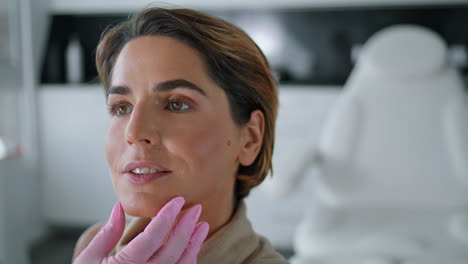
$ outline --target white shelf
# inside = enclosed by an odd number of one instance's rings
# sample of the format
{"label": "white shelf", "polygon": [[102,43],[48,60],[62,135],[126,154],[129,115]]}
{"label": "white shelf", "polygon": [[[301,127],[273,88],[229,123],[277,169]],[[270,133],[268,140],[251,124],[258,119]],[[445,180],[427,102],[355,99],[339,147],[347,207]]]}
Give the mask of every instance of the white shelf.
{"label": "white shelf", "polygon": [[198,9],[218,10],[223,9],[250,9],[254,8],[261,9],[301,8],[358,7],[366,6],[366,7],[389,6],[401,6],[418,5],[422,6],[433,5],[468,4],[468,0],[291,0],[287,1],[281,0],[259,0],[255,1],[249,0],[225,1],[213,0],[200,0],[196,1],[190,0],[169,0],[163,1],[135,0],[131,1],[123,0],[83,0],[79,1],[71,0],[50,0],[50,8],[52,13],[57,14],[78,14],[101,13],[127,13],[137,11],[151,5],[171,8],[172,7],[180,7]]}

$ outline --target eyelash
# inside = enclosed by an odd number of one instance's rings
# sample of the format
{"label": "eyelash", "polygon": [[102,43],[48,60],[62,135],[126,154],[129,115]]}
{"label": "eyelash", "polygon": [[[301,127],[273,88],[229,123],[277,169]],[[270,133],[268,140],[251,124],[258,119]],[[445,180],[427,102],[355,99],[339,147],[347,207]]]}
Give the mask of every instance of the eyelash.
{"label": "eyelash", "polygon": [[[188,103],[187,104],[184,100],[177,98],[173,98],[168,100],[167,101],[164,108],[164,109],[174,113],[182,113],[187,112],[192,110],[192,106]],[[108,107],[108,112],[113,116],[122,116],[131,112],[133,109],[130,110],[130,112],[123,114],[119,114],[118,111],[118,107],[123,106],[127,107],[131,107],[128,103],[121,101],[119,101],[109,106]],[[187,106],[188,108],[189,109],[177,110],[173,110],[169,109],[171,103],[175,103],[173,102],[180,102]]]}

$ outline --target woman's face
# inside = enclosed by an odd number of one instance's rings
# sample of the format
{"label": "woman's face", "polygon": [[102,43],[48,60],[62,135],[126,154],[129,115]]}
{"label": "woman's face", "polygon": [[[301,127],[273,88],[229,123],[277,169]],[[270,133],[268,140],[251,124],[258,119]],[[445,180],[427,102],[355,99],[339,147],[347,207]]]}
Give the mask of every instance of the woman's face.
{"label": "woman's face", "polygon": [[125,210],[129,215],[153,217],[165,203],[175,196],[183,196],[189,204],[200,203],[205,207],[216,207],[213,203],[232,202],[234,183],[241,153],[242,135],[242,128],[233,122],[226,94],[209,76],[200,53],[181,41],[163,36],[146,36],[134,39],[127,43],[121,51],[114,66],[107,102],[111,115],[106,138],[106,155],[110,170],[115,191]]}

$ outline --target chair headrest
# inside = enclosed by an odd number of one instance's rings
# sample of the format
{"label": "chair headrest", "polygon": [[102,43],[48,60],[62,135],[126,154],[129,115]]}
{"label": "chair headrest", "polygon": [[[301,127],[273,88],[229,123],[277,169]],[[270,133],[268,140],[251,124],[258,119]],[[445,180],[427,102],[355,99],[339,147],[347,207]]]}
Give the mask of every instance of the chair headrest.
{"label": "chair headrest", "polygon": [[386,28],[375,34],[368,40],[363,48],[363,52],[358,63],[364,64],[374,71],[377,71],[386,75],[397,75],[403,77],[408,77],[435,74],[447,66],[447,50],[445,42],[434,32],[421,26],[413,25],[397,25]]}

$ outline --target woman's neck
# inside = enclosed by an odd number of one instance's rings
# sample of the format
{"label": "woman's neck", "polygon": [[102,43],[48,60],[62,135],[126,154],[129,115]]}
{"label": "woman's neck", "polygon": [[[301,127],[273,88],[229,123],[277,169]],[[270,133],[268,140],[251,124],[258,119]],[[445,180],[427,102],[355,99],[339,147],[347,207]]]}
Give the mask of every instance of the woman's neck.
{"label": "woman's neck", "polygon": [[237,200],[233,196],[229,196],[224,194],[222,197],[214,197],[203,202],[202,203],[203,208],[201,216],[199,221],[203,221],[207,222],[210,226],[208,237],[210,237],[229,222],[235,211],[237,207]]}

